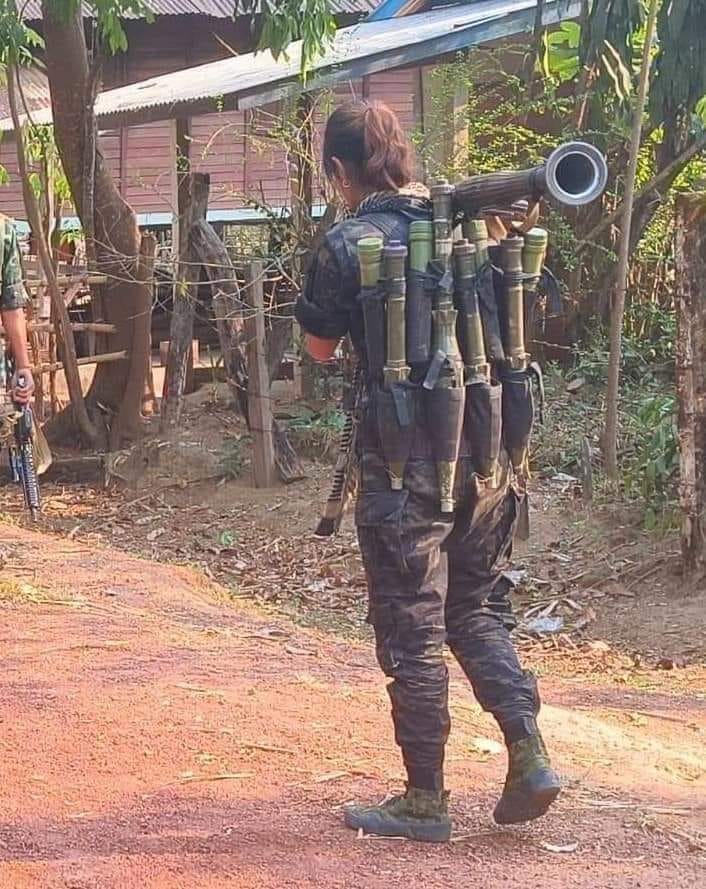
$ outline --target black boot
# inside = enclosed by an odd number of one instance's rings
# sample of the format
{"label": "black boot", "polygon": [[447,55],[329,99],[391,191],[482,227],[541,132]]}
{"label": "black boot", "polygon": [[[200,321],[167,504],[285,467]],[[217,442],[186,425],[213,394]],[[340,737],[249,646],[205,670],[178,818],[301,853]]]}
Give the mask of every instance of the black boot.
{"label": "black boot", "polygon": [[347,827],[357,830],[363,829],[364,834],[393,837],[404,837],[413,840],[431,842],[447,842],[451,837],[452,823],[448,815],[448,793],[443,791],[431,791],[408,787],[405,795],[397,796],[377,806],[349,806],[344,809],[344,820]]}
{"label": "black boot", "polygon": [[547,750],[541,736],[538,732],[509,744],[509,767],[502,795],[494,811],[494,819],[499,824],[512,824],[525,822],[542,817],[558,796],[561,787],[559,777],[551,767]]}

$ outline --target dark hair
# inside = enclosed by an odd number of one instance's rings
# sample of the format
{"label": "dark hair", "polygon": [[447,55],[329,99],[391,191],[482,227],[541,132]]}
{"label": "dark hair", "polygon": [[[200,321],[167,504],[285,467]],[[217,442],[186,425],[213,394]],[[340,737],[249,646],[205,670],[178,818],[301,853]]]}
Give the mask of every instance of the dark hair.
{"label": "dark hair", "polygon": [[358,184],[377,190],[397,189],[409,184],[413,175],[413,160],[411,147],[396,116],[389,107],[379,101],[357,101],[340,106],[329,117],[324,135],[323,160],[326,175],[331,179],[334,173],[332,158],[346,162],[352,167]]}

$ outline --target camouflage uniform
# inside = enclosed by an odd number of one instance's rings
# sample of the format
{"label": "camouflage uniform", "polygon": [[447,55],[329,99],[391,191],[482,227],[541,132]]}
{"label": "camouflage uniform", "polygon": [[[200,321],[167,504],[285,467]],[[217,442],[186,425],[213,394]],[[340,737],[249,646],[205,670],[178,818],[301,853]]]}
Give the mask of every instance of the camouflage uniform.
{"label": "camouflage uniform", "polygon": [[12,310],[24,307],[27,299],[23,281],[20,253],[15,230],[10,220],[0,214],[0,310],[5,311]]}
{"label": "camouflage uniform", "polygon": [[[411,786],[427,790],[442,790],[444,749],[450,726],[448,707],[448,676],[442,653],[446,641],[464,670],[482,707],[493,714],[510,742],[529,733],[525,729],[540,708],[534,676],[522,669],[509,637],[514,622],[508,597],[510,586],[498,565],[509,553],[518,509],[517,496],[506,481],[499,489],[479,495],[464,442],[457,472],[457,509],[453,516],[440,513],[437,474],[430,448],[431,432],[417,409],[415,441],[401,491],[392,491],[379,439],[372,401],[364,395],[360,439],[361,485],[356,508],[356,523],[369,591],[369,619],[375,631],[378,662],[392,682],[388,686],[397,743],[401,747]],[[349,333],[365,367],[362,313],[357,300],[360,284],[355,245],[362,236],[374,235],[407,243],[409,222],[430,217],[430,202],[408,195],[378,195],[365,201],[355,218],[334,226],[316,257],[304,291],[296,307],[296,316],[303,330],[321,338],[337,339]]]}
{"label": "camouflage uniform", "polygon": [[[27,297],[23,281],[20,253],[15,229],[10,220],[0,214],[0,312],[16,310],[24,307],[27,301]],[[3,392],[9,375],[8,370],[4,339],[0,338],[0,392]]]}

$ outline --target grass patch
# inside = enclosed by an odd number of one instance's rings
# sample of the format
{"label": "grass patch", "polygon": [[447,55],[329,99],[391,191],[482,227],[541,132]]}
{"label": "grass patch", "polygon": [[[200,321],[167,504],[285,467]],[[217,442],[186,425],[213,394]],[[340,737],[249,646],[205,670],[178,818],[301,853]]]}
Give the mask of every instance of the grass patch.
{"label": "grass patch", "polygon": [[5,602],[15,603],[20,602],[32,603],[37,604],[45,600],[45,596],[35,587],[25,582],[16,580],[15,578],[0,578],[0,603]]}

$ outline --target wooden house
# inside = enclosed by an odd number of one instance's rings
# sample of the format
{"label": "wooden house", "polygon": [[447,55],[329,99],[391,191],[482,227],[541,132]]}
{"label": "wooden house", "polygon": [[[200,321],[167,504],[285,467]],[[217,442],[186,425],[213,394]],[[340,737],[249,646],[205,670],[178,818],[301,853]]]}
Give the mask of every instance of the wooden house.
{"label": "wooden house", "polygon": [[[268,136],[278,112],[277,102],[253,111],[219,111],[214,101],[214,112],[193,117],[191,161],[195,170],[211,173],[211,217],[223,221],[247,221],[257,215],[249,206],[249,199],[275,207],[289,206],[289,179],[284,149]],[[154,21],[127,20],[128,51],[107,61],[103,83],[105,90],[252,50],[253,42],[248,18],[231,19],[235,0],[148,0],[155,14]],[[169,225],[174,210],[176,155],[173,120],[162,121],[101,131],[102,147],[125,197],[136,210],[142,225]],[[382,99],[399,113],[407,127],[413,128],[421,115],[419,79],[420,71],[415,67],[342,82],[335,91],[337,96],[369,96]],[[6,133],[0,142],[0,165],[6,169],[10,181],[0,187],[0,211],[21,221],[25,216],[12,133]],[[367,16],[376,6],[376,0],[333,0],[340,26],[351,25]],[[48,105],[48,86],[39,71],[25,72],[25,92],[31,109]],[[26,3],[26,15],[32,20],[40,11],[40,0]],[[6,97],[0,94],[0,119],[10,116]],[[34,20],[31,25],[41,32],[41,20]]]}
{"label": "wooden house", "polygon": [[[189,120],[191,169],[211,174],[210,220],[222,223],[257,221],[265,215],[252,203],[283,209],[291,206],[291,171],[286,150],[271,126],[293,95],[302,93],[294,71],[288,72],[285,85],[281,64],[270,64],[262,53],[252,57],[253,37],[247,17],[231,18],[235,0],[147,0],[155,20],[127,19],[128,52],[107,60],[99,106],[118,107],[109,97],[119,98],[120,112],[98,113],[103,150],[122,191],[143,226],[169,228],[176,214],[177,118]],[[336,50],[322,61],[311,83],[325,89],[325,105],[351,97],[374,98],[386,102],[398,115],[409,134],[429,128],[428,75],[437,63],[470,46],[499,40],[533,30],[538,0],[331,0],[341,27]],[[9,183],[0,186],[0,211],[22,221],[24,214],[12,130],[4,97],[0,96],[0,163],[9,174]],[[38,120],[47,119],[48,89],[39,72],[26,72],[26,97]],[[547,25],[577,15],[581,0],[544,0],[542,14]],[[41,0],[27,0],[23,7],[32,24],[41,32]],[[448,130],[463,107],[463,96],[449,96]],[[314,152],[319,152],[321,131],[328,107],[318,108]],[[225,67],[239,78],[220,89]],[[257,83],[248,91],[240,87],[252,72]],[[440,148],[443,152],[456,150],[452,139]],[[315,184],[313,200],[320,198]]]}

